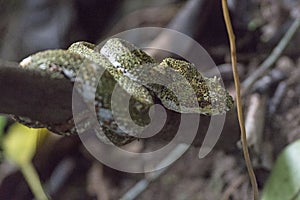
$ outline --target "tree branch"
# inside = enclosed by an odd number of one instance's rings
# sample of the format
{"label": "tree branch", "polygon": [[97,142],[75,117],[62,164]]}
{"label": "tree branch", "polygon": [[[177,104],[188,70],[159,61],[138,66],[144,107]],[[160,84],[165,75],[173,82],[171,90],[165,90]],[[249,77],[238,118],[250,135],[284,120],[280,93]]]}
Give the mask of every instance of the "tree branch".
{"label": "tree branch", "polygon": [[248,92],[251,88],[255,81],[262,77],[264,75],[269,71],[271,67],[274,67],[274,63],[276,62],[287,46],[299,28],[300,26],[300,17],[297,17],[294,21],[293,23],[280,41],[277,45],[273,50],[269,56],[248,78],[243,81],[242,86],[244,92]]}
{"label": "tree branch", "polygon": [[[53,79],[49,74],[45,74],[40,71],[30,70],[19,67],[18,63],[2,61],[0,59],[0,89],[1,93],[0,104],[0,113],[7,114],[12,114],[18,116],[25,116],[29,118],[49,125],[54,124],[61,124],[72,118],[72,98],[73,84],[67,79]],[[217,146],[219,148],[226,149],[228,152],[236,147],[235,143],[238,139],[237,125],[235,112],[229,112],[223,132],[227,135],[222,134]],[[180,123],[180,114],[168,110],[168,115],[169,121],[166,125],[166,129],[162,131],[159,135],[153,137],[151,140],[160,142],[165,140],[170,141],[176,133],[176,124]],[[202,116],[199,126],[198,134],[193,143],[194,146],[201,146],[209,123],[210,118],[206,116]]]}
{"label": "tree branch", "polygon": [[19,67],[18,63],[0,61],[0,90],[1,94],[0,103],[0,113],[9,114],[13,114],[19,116],[29,117],[30,119],[39,121],[48,124],[58,124],[61,122],[65,122],[72,118],[72,92],[73,84],[67,79],[53,79],[53,77],[40,71],[24,69]]}

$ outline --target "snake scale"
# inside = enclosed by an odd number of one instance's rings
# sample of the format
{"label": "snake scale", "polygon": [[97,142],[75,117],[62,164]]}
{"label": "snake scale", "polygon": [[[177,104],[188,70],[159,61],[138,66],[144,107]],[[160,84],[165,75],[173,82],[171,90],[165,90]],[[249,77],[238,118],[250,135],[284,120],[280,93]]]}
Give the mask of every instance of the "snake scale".
{"label": "snake scale", "polygon": [[[157,100],[166,108],[181,113],[196,113],[208,115],[223,114],[230,110],[233,105],[233,99],[221,84],[219,79],[215,77],[211,78],[204,77],[196,68],[193,64],[184,61],[171,58],[166,58],[159,63],[142,50],[125,40],[118,38],[111,38],[100,48],[93,44],[86,42],[77,42],[73,44],[66,50],[48,50],[36,53],[26,58],[20,62],[20,66],[24,68],[41,70],[47,73],[50,73],[53,78],[67,78],[74,83],[78,70],[82,71],[80,83],[85,86],[78,91],[81,95],[86,96],[86,89],[91,88],[95,88],[95,109],[98,120],[105,136],[100,140],[107,141],[119,146],[126,144],[134,140],[137,136],[128,135],[121,127],[126,127],[128,120],[132,120],[140,126],[144,126],[150,123],[150,118],[148,114],[150,107],[155,104]],[[121,120],[121,124],[116,122],[113,115],[112,108],[112,92],[117,84],[122,89],[123,93],[131,96],[129,101],[130,119],[125,118]],[[28,126],[35,127],[45,127],[56,133],[64,135],[77,134],[76,127],[66,128],[60,128],[63,126],[52,127],[26,118],[26,116],[20,117],[15,117],[22,123]],[[185,94],[179,99],[176,95],[176,91],[187,91],[192,87],[192,94]],[[168,87],[154,82],[157,80],[162,82],[166,79],[166,75],[169,80]],[[129,109],[118,106],[114,112],[120,113],[124,113],[122,109]],[[99,81],[97,75],[100,71],[104,71]],[[190,104],[191,98],[198,105]],[[122,99],[122,93],[117,97]]]}

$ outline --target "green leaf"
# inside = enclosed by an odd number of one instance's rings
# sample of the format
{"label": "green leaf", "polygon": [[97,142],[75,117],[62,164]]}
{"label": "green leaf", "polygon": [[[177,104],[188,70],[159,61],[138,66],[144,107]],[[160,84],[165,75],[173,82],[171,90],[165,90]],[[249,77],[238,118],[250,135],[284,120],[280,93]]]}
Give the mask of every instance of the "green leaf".
{"label": "green leaf", "polygon": [[30,162],[35,153],[36,149],[36,145],[38,136],[39,129],[37,129],[29,128],[25,126],[18,123],[15,123],[10,127],[6,136],[3,141],[3,145],[4,155],[9,159],[10,159],[15,162],[19,165],[21,166],[25,163],[26,163]]}
{"label": "green leaf", "polygon": [[263,191],[261,200],[300,200],[300,139],[291,144],[286,147],[280,154],[276,161],[275,165],[272,170],[271,174],[266,183]]}
{"label": "green leaf", "polygon": [[39,178],[38,174],[35,169],[31,162],[32,159],[36,151],[37,143],[37,139],[44,139],[48,131],[45,129],[39,129],[29,128],[19,123],[15,123],[10,127],[6,136],[3,141],[3,145],[4,155],[9,159],[13,161],[18,164],[30,188],[34,195],[36,200],[48,200],[48,198],[43,190],[43,188]]}
{"label": "green leaf", "polygon": [[6,123],[7,119],[6,121],[6,117],[2,116],[0,116],[0,138],[3,134]]}
{"label": "green leaf", "polygon": [[29,163],[25,163],[21,166],[21,170],[30,188],[34,195],[36,200],[47,200],[49,199],[44,191],[41,183],[37,172],[32,163],[28,162]]}

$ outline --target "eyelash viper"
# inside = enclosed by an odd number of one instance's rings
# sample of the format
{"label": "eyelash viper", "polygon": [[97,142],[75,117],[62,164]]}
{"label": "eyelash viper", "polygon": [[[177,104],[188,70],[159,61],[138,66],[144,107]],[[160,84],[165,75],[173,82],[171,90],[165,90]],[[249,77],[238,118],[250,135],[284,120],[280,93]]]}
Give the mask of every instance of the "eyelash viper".
{"label": "eyelash viper", "polygon": [[[111,99],[111,95],[116,85],[120,86],[123,90],[131,96],[129,104],[131,119],[124,119],[122,126],[126,126],[126,120],[132,120],[140,126],[144,126],[150,123],[150,119],[148,115],[149,109],[158,99],[165,108],[181,113],[198,113],[207,115],[224,114],[232,108],[233,104],[233,99],[221,84],[218,78],[208,78],[199,73],[194,65],[185,61],[168,58],[159,63],[142,50],[127,41],[117,38],[110,38],[100,49],[93,44],[86,42],[77,42],[73,44],[66,50],[48,50],[31,55],[20,62],[20,66],[24,68],[42,70],[51,74],[52,78],[64,77],[74,82],[78,71],[84,67],[82,78],[82,83],[96,89],[95,97],[96,103],[95,108],[98,121],[106,137],[101,136],[105,142],[109,141],[116,145],[121,146],[132,141],[137,138],[127,134],[121,129],[114,119],[112,112]],[[48,126],[39,122],[34,122],[27,118],[17,116],[16,119],[26,125],[33,127],[46,127],[54,132],[65,135],[73,134],[77,133],[75,127],[65,130],[60,126],[54,127]],[[185,91],[187,87],[191,87],[194,93],[191,95],[183,96],[180,100],[180,105],[176,95],[169,88]],[[163,86],[155,83],[152,79],[165,79],[164,74],[170,77],[173,82],[170,82],[169,87]],[[142,73],[138,66],[145,66],[152,70]],[[99,69],[105,70],[98,83],[97,75]],[[188,103],[192,97],[198,103],[196,107]],[[180,79],[176,76],[171,75],[175,72],[179,74]],[[80,93],[84,96],[85,92],[83,87]],[[86,63],[93,63],[97,65],[90,65]],[[186,80],[189,85],[184,84]],[[145,85],[145,81],[150,83]]]}

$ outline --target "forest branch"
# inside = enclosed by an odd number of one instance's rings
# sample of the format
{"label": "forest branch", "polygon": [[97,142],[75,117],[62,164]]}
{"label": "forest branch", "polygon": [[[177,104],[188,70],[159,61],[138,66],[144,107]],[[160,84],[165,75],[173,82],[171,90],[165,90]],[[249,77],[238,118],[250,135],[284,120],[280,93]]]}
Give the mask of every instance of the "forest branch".
{"label": "forest branch", "polygon": [[[42,73],[42,71],[30,70],[19,67],[18,63],[0,61],[0,90],[2,95],[0,99],[0,113],[7,114],[12,114],[18,116],[24,116],[48,125],[55,124],[61,124],[72,118],[72,97],[73,85],[68,79],[54,79],[47,74]],[[229,135],[221,135],[218,146],[229,150],[235,148],[235,144],[238,139],[238,131],[233,131],[233,129],[237,130],[238,126],[237,125],[235,112],[229,112],[224,128],[224,132],[232,133]],[[168,110],[168,118],[170,119],[166,126],[167,128],[160,134],[157,137],[151,138],[151,140],[160,141],[172,139],[176,133],[174,122],[176,125],[176,119],[180,124],[180,114]],[[202,116],[198,134],[193,143],[194,146],[201,146],[203,140],[209,123],[210,117]]]}
{"label": "forest branch", "polygon": [[0,61],[0,89],[1,93],[0,104],[0,113],[7,114],[13,114],[19,116],[29,117],[30,119],[42,122],[47,122],[47,124],[56,124],[63,121],[64,122],[72,117],[72,91],[73,85],[68,79],[54,79],[49,75],[37,70],[30,70],[19,67],[18,63]]}
{"label": "forest branch", "polygon": [[242,86],[244,92],[246,92],[250,90],[252,85],[254,84],[256,80],[257,80],[267,73],[271,68],[272,67],[274,67],[274,64],[282,54],[289,43],[299,28],[300,26],[300,17],[299,17],[295,19],[293,23],[277,45],[272,51],[271,53],[265,61],[251,74],[248,78],[243,81]]}

